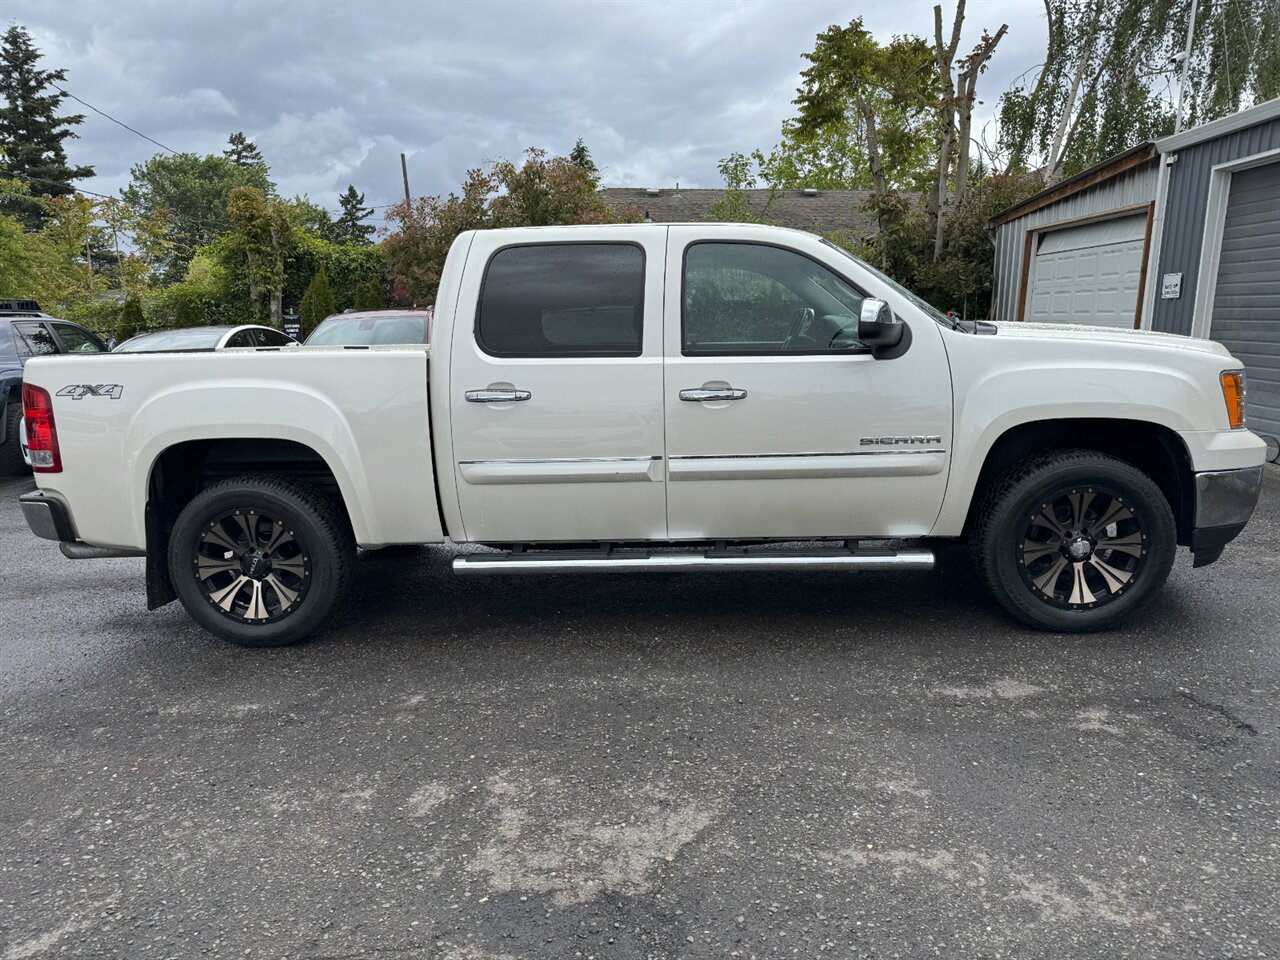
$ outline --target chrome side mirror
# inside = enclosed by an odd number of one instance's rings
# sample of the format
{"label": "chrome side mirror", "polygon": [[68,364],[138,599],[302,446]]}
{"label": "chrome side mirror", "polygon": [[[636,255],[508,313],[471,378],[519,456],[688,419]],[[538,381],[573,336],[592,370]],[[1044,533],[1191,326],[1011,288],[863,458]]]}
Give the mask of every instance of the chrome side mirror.
{"label": "chrome side mirror", "polygon": [[867,298],[862,302],[858,327],[858,338],[865,346],[877,349],[896,346],[902,339],[904,332],[904,325],[901,319],[897,318],[884,300],[876,298]]}

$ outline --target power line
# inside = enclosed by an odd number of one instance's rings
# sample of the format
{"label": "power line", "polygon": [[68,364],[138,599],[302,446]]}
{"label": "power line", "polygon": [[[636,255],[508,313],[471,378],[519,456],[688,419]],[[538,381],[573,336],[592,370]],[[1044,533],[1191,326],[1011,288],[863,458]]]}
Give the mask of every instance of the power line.
{"label": "power line", "polygon": [[132,127],[57,85],[58,84],[51,83],[49,84],[66,96],[72,99],[103,117],[172,154],[177,154],[177,151]]}

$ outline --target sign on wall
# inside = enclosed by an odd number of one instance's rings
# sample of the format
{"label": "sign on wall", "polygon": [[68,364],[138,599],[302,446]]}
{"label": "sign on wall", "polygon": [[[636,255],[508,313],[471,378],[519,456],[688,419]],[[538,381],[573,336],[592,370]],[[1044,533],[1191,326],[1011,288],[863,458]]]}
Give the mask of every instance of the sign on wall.
{"label": "sign on wall", "polygon": [[1180,298],[1181,290],[1181,285],[1183,274],[1180,272],[1164,274],[1162,278],[1161,293],[1162,299],[1176,299]]}

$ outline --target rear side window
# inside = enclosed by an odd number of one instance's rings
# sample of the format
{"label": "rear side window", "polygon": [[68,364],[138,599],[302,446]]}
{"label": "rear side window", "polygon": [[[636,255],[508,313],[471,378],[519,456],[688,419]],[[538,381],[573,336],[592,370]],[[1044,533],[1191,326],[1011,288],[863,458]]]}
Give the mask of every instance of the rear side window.
{"label": "rear side window", "polygon": [[67,353],[95,353],[104,352],[106,346],[96,337],[86,330],[75,325],[66,323],[53,323],[50,324]]}
{"label": "rear side window", "polygon": [[15,334],[15,341],[18,351],[25,356],[36,356],[54,354],[58,353],[58,345],[49,331],[42,323],[14,323],[13,327]]}
{"label": "rear side window", "polygon": [[482,287],[476,324],[476,341],[487,354],[504,357],[637,357],[642,351],[644,251],[632,243],[575,243],[517,246],[500,250],[490,259]]}

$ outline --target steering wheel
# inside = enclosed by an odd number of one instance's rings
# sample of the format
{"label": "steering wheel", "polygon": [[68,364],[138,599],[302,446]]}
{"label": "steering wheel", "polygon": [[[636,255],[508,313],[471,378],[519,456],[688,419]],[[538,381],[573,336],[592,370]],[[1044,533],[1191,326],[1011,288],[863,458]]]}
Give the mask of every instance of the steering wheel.
{"label": "steering wheel", "polygon": [[800,336],[813,320],[816,312],[810,307],[799,307],[794,310],[790,328],[782,347],[783,352],[789,351],[792,342]]}

